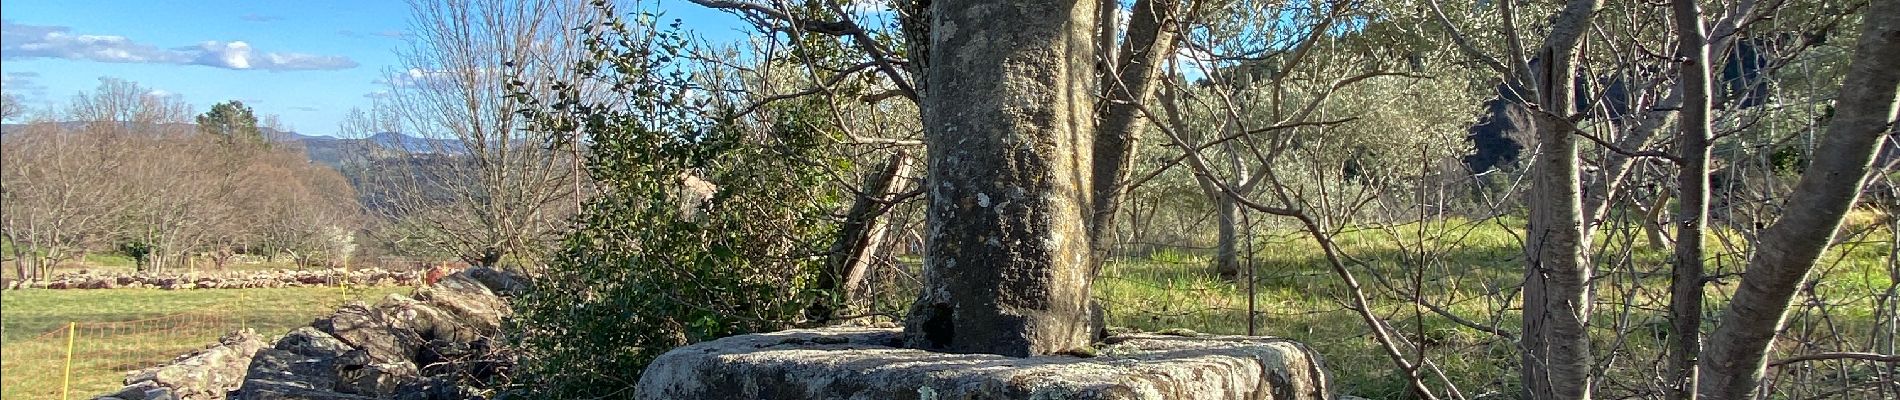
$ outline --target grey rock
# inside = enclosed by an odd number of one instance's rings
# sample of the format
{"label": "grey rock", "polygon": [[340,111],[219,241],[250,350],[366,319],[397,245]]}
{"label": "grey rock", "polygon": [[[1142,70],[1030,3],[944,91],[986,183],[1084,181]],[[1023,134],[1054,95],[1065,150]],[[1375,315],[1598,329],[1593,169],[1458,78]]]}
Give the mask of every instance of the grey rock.
{"label": "grey rock", "polygon": [[447,276],[433,285],[417,289],[415,295],[416,299],[453,314],[474,330],[473,334],[480,336],[491,336],[500,331],[500,322],[510,311],[508,305],[484,284],[472,277],[466,271]]}
{"label": "grey rock", "polygon": [[473,267],[462,272],[477,281],[498,295],[512,295],[527,290],[528,286],[516,275],[499,269],[480,267]]}
{"label": "grey rock", "polygon": [[[149,381],[140,381],[126,386],[117,392],[108,395],[95,398],[95,400],[104,400],[108,399],[125,400],[153,400],[148,397],[148,393],[165,389],[156,383]],[[160,394],[169,396],[170,392],[167,390]]]}
{"label": "grey rock", "polygon": [[297,381],[309,387],[328,389],[336,387],[340,370],[351,366],[340,363],[338,357],[308,356],[285,350],[267,349],[259,352],[254,358],[245,378],[245,382],[239,391],[252,388],[254,381]]}
{"label": "grey rock", "polygon": [[[498,271],[475,268],[448,276],[410,296],[392,294],[372,305],[353,301],[307,327],[294,329],[271,348],[257,352],[241,387],[230,395],[232,399],[261,400],[284,399],[464,399],[473,396],[462,380],[482,381],[512,367],[512,358],[495,355],[494,342],[500,333],[501,321],[511,310],[496,292],[520,284],[516,278]],[[367,279],[415,281],[409,277],[379,271]],[[322,276],[291,276],[288,281],[318,279]]]}
{"label": "grey rock", "polygon": [[[1331,400],[1330,379],[1318,356],[1304,346],[1284,339],[1237,336],[1182,337],[1138,334],[1111,337],[1097,345],[1098,357],[1043,356],[1019,358],[984,354],[957,354],[891,347],[902,342],[898,329],[842,327],[736,336],[678,348],[659,357],[643,373],[636,392],[636,399],[706,399],[729,400],[762,399],[1184,399]],[[818,344],[818,337],[844,337],[844,344]]]}
{"label": "grey rock", "polygon": [[[408,340],[416,343],[419,348],[429,341],[438,339],[465,342],[491,335],[496,332],[472,327],[470,319],[437,307],[432,303],[426,303],[409,297],[391,294],[375,306],[379,318],[391,328],[396,330]],[[471,321],[475,324],[485,324],[489,321]]]}
{"label": "grey rock", "polygon": [[405,361],[393,363],[375,363],[358,368],[344,371],[339,375],[340,381],[336,390],[344,393],[367,395],[383,398],[394,396],[401,385],[419,379],[419,372],[413,363]]}
{"label": "grey rock", "polygon": [[443,378],[435,377],[407,383],[398,388],[393,398],[399,400],[463,400],[477,397],[462,386]]}
{"label": "grey rock", "polygon": [[381,313],[359,302],[351,302],[339,308],[337,312],[328,317],[313,323],[313,327],[365,352],[374,362],[397,362],[413,359],[421,344],[412,332],[404,332],[392,326],[381,317]]}
{"label": "grey rock", "polygon": [[335,337],[315,328],[306,326],[297,328],[278,340],[273,347],[278,350],[284,350],[298,355],[314,357],[327,357],[332,358],[339,357],[353,348]]}
{"label": "grey rock", "polygon": [[113,396],[124,398],[135,397],[128,393],[133,387],[148,385],[157,389],[147,388],[137,398],[147,400],[178,398],[195,399],[222,398],[224,394],[240,386],[255,354],[269,345],[255,333],[247,329],[233,332],[221,338],[217,345],[183,356],[167,364],[129,373],[124,381],[129,387]]}
{"label": "grey rock", "polygon": [[232,394],[229,398],[233,400],[375,400],[375,397],[341,393],[326,389],[312,388],[300,382],[289,380],[252,379],[245,382],[245,388]]}
{"label": "grey rock", "polygon": [[159,387],[146,390],[142,395],[142,400],[173,400],[177,399],[169,388]]}

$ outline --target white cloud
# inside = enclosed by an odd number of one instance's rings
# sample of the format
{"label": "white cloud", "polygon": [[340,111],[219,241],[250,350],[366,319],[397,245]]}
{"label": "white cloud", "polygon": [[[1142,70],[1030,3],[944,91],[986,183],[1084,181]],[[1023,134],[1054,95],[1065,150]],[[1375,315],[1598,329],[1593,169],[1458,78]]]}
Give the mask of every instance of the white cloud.
{"label": "white cloud", "polygon": [[413,87],[422,86],[451,79],[450,72],[442,70],[426,70],[418,68],[411,68],[406,70],[387,73],[385,78],[374,81],[372,83],[394,87]]}
{"label": "white cloud", "polygon": [[151,63],[207,66],[226,69],[283,71],[296,70],[333,70],[355,68],[358,64],[346,57],[317,55],[301,53],[257,52],[245,41],[206,41],[197,46],[163,49],[152,45],[139,43],[123,36],[74,34],[69,27],[17,24],[9,20],[0,20],[0,60],[50,58],[117,63]]}

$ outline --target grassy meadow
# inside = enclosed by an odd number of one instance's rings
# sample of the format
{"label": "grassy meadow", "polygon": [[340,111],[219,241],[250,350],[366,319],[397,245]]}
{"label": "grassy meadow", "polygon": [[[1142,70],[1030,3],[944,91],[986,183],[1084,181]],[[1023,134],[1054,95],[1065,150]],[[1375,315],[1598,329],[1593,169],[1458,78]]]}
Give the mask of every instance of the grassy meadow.
{"label": "grassy meadow", "polygon": [[69,323],[73,323],[71,387],[71,398],[89,398],[119,387],[126,372],[156,365],[213,342],[224,333],[248,327],[267,337],[279,335],[329,313],[344,302],[352,299],[372,302],[389,294],[410,292],[408,287],[352,288],[347,292],[335,287],[198,290],[117,289],[103,290],[32,290],[0,291],[0,370],[0,399],[59,399],[65,370]]}
{"label": "grassy meadow", "polygon": [[[1408,341],[1422,344],[1423,354],[1407,350],[1407,359],[1427,358],[1471,398],[1516,398],[1518,358],[1513,341],[1457,322],[1428,308],[1433,305],[1472,324],[1498,328],[1514,335],[1520,328],[1517,288],[1523,280],[1522,222],[1505,219],[1481,221],[1451,220],[1346,230],[1335,236],[1353,273],[1370,298],[1375,313]],[[1252,254],[1255,334],[1290,338],[1306,343],[1327,359],[1341,392],[1375,399],[1408,398],[1410,393],[1390,357],[1381,351],[1351,301],[1345,286],[1310,237],[1296,230],[1263,230],[1241,254]],[[1608,375],[1599,387],[1606,399],[1648,390],[1662,367],[1660,355],[1667,335],[1668,249],[1650,247],[1641,229],[1605,230],[1596,233],[1598,290],[1593,322],[1594,349]],[[1211,274],[1210,250],[1163,250],[1144,257],[1119,259],[1107,266],[1094,291],[1110,308],[1110,325],[1152,331],[1183,328],[1203,333],[1246,334],[1249,308],[1245,275],[1236,283]],[[1798,294],[1787,332],[1770,359],[1822,351],[1862,351],[1893,326],[1876,326],[1876,309],[1894,283],[1889,270],[1890,233],[1861,217],[1815,270],[1812,290]],[[1804,397],[1848,387],[1847,398],[1870,389],[1877,378],[1871,362],[1805,366],[1770,377],[1784,380],[1776,397],[1792,394]],[[1703,332],[1711,330],[1743,267],[1740,234],[1719,229],[1708,241],[1711,274],[1725,277],[1709,287]],[[1622,349],[1616,357],[1602,357],[1612,349]]]}
{"label": "grassy meadow", "polygon": [[[1296,230],[1261,228],[1241,250],[1254,273],[1253,279],[1225,280],[1210,272],[1211,249],[1176,248],[1112,260],[1094,289],[1111,311],[1109,325],[1151,331],[1183,328],[1203,333],[1248,334],[1249,289],[1256,318],[1253,334],[1301,340],[1326,358],[1340,392],[1375,399],[1408,398],[1404,376],[1398,375],[1351,304],[1344,284],[1310,237]],[[138,289],[6,291],[0,294],[0,342],[4,342],[4,399],[58,398],[68,322],[79,322],[72,377],[73,396],[91,396],[116,387],[124,372],[150,366],[209,343],[223,332],[249,326],[268,337],[308,323],[349,299],[372,300],[410,288],[359,289],[305,288],[172,291]],[[1518,359],[1513,340],[1469,326],[1494,327],[1511,335],[1519,330],[1517,286],[1522,282],[1521,220],[1503,219],[1474,221],[1452,219],[1400,225],[1352,228],[1333,236],[1380,317],[1407,342],[1421,344],[1422,354],[1405,345],[1407,359],[1427,359],[1471,398],[1515,398]],[[1650,390],[1667,332],[1668,249],[1651,246],[1641,228],[1606,228],[1595,234],[1598,300],[1592,324],[1598,354],[1608,375],[1599,389],[1608,398]],[[1880,305],[1894,285],[1892,234],[1873,218],[1858,214],[1815,272],[1812,287],[1800,294],[1785,335],[1770,359],[1826,351],[1866,351],[1869,344],[1891,339],[1893,326],[1877,323],[1893,315],[1894,304]],[[1843,388],[1874,382],[1876,371],[1869,363],[1813,363],[1770,375],[1780,383],[1776,397],[1806,397]],[[1716,229],[1708,241],[1711,274],[1722,278],[1709,287],[1704,331],[1711,329],[1743,265],[1745,236],[1733,230]],[[909,303],[900,292],[877,308],[894,312]],[[1432,310],[1431,306],[1464,320],[1460,322]]]}

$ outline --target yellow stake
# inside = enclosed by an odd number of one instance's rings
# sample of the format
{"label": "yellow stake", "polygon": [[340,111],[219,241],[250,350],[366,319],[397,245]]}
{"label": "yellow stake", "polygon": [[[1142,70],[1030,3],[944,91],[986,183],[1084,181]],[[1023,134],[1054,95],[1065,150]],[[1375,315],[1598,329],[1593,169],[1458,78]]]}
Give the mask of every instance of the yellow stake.
{"label": "yellow stake", "polygon": [[76,327],[76,322],[69,322],[68,349],[66,357],[66,362],[62,387],[62,399],[69,399],[70,381],[72,360],[74,352],[74,342]]}

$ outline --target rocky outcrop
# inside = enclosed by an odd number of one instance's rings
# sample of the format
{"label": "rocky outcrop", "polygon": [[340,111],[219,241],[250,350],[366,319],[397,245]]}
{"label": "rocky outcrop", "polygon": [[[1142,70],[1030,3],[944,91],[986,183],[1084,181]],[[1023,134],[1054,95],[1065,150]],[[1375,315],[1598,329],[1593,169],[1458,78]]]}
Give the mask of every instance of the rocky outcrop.
{"label": "rocky outcrop", "polygon": [[129,373],[124,381],[127,386],[117,392],[97,398],[101,400],[187,400],[224,399],[226,393],[238,387],[255,353],[269,346],[267,342],[254,332],[247,329],[230,333],[220,339],[218,344],[180,357],[167,364]]}
{"label": "rocky outcrop", "polygon": [[437,283],[418,289],[413,296],[391,295],[374,304],[348,303],[335,313],[289,333],[269,348],[257,352],[240,387],[230,395],[232,399],[391,399],[420,400],[473,398],[480,394],[466,385],[490,381],[512,367],[513,359],[494,346],[509,309],[501,294],[522,289],[518,280],[504,272],[475,268],[445,276]]}
{"label": "rocky outcrop", "polygon": [[640,399],[792,400],[797,399],[1215,399],[1332,400],[1329,378],[1318,356],[1297,342],[1267,337],[1130,334],[1114,336],[1097,345],[1096,353],[1089,356],[1045,356],[1018,358],[983,354],[954,354],[902,348],[898,329],[837,327],[729,337],[675,349],[656,359],[643,373],[635,396]]}
{"label": "rocky outcrop", "polygon": [[[171,290],[198,289],[268,288],[323,286],[335,286],[345,282],[360,286],[410,286],[422,283],[422,273],[395,271],[370,268],[369,269],[287,270],[213,274],[192,273],[165,275],[142,273],[126,273],[82,270],[77,272],[61,274],[47,280],[9,281],[5,284],[8,289],[89,289],[148,288]],[[506,274],[494,270],[494,274]]]}
{"label": "rocky outcrop", "polygon": [[513,359],[494,345],[510,310],[502,294],[523,289],[519,280],[505,272],[475,268],[448,275],[435,284],[417,289],[413,296],[391,295],[372,305],[354,302],[270,342],[247,330],[227,335],[219,344],[183,357],[165,365],[129,374],[124,388],[96,400],[309,399],[386,399],[423,400],[476,398],[479,393],[466,385],[488,382],[512,368]]}

